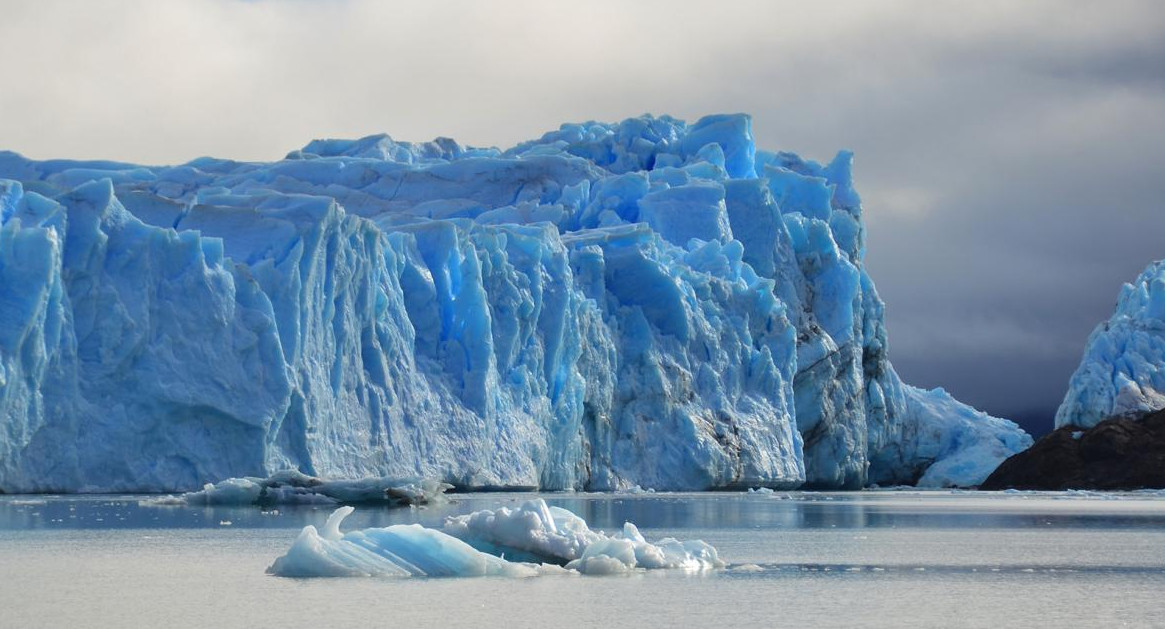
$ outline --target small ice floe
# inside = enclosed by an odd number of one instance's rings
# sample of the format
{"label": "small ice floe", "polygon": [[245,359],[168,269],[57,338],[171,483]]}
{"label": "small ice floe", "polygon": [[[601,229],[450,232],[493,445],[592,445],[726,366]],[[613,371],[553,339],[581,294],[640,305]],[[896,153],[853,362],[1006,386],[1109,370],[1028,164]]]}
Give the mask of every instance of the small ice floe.
{"label": "small ice floe", "polygon": [[279,558],[266,570],[272,575],[292,577],[379,576],[420,577],[485,576],[525,577],[549,574],[621,574],[640,570],[663,569],[704,570],[725,567],[714,547],[701,541],[681,541],[671,538],[649,543],[632,523],[625,523],[622,532],[611,535],[590,529],[584,520],[566,509],[548,506],[543,499],[529,500],[516,509],[483,510],[467,515],[447,518],[441,530],[417,525],[399,525],[340,533],[340,522],[354,510],[350,507],[337,508],[320,531],[310,525],[305,527],[287,553]]}
{"label": "small ice floe", "polygon": [[747,564],[742,564],[729,567],[727,571],[738,573],[757,573],[764,572],[764,568],[756,564],[749,563]]}
{"label": "small ice floe", "polygon": [[413,478],[409,479],[369,478],[350,480],[327,480],[306,475],[296,471],[284,471],[266,478],[247,477],[227,479],[216,484],[206,484],[202,490],[140,501],[143,506],[192,506],[215,505],[231,506],[252,505],[267,506],[283,504],[360,504],[421,505],[445,499],[443,493],[453,486],[433,479]]}
{"label": "small ice floe", "polygon": [[233,522],[230,520],[220,520],[219,525],[224,527],[233,525]]}
{"label": "small ice floe", "polygon": [[748,495],[762,496],[779,500],[789,500],[794,499],[794,496],[786,492],[778,494],[774,489],[766,487],[759,487],[757,488],[750,488],[746,491]]}
{"label": "small ice floe", "polygon": [[1051,497],[1058,500],[1105,499],[1105,494],[1088,490],[1067,489],[1060,493],[1055,494]]}

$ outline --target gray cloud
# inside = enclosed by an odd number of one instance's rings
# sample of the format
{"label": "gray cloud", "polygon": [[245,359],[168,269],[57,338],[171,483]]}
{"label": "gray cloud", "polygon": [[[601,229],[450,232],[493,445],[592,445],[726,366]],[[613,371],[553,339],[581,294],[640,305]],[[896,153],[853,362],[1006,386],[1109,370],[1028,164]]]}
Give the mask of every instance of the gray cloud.
{"label": "gray cloud", "polygon": [[0,146],[36,157],[102,157],[154,163],[182,161],[205,154],[251,159],[273,159],[317,136],[356,136],[383,131],[414,141],[445,134],[476,145],[509,145],[571,120],[615,120],[649,111],[692,119],[713,111],[749,111],[759,144],[825,160],[842,147],[857,151],[856,171],[870,224],[868,263],[887,305],[892,357],[907,381],[940,386],[998,415],[1045,413],[1048,423],[1092,326],[1109,315],[1121,282],[1130,280],[1149,260],[1165,256],[1165,176],[1165,5],[1154,1],[1098,2],[727,2],[715,6],[693,2],[439,2],[402,4],[352,0],[200,0],[85,2],[6,2],[0,28],[0,57],[6,60],[0,97]]}

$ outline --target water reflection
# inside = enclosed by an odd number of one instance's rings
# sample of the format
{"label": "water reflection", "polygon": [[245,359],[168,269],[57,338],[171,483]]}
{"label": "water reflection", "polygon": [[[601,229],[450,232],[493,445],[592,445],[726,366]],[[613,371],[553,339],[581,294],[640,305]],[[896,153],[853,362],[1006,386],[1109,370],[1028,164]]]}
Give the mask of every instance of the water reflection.
{"label": "water reflection", "polygon": [[[1165,527],[1165,497],[1136,495],[1080,496],[1069,494],[1044,494],[1034,495],[865,492],[841,493],[793,493],[783,494],[752,494],[730,493],[626,495],[558,494],[483,494],[454,496],[450,503],[422,508],[360,508],[345,524],[357,528],[415,522],[430,526],[440,525],[446,516],[516,504],[539,495],[550,503],[578,513],[596,528],[614,529],[629,521],[648,529],[910,529],[1039,528],[1132,529]],[[288,506],[266,511],[255,507],[166,507],[141,504],[139,496],[0,496],[0,530],[242,527],[247,528],[294,528],[321,523],[333,508],[325,506]]]}

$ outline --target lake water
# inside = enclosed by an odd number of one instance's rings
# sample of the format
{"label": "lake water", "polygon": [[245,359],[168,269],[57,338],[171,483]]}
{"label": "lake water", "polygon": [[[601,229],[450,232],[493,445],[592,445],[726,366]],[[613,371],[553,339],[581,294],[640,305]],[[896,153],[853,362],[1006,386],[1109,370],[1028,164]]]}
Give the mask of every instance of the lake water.
{"label": "lake water", "polygon": [[[547,576],[525,579],[285,579],[266,575],[263,570],[288,548],[304,524],[322,524],[331,508],[280,508],[277,513],[252,508],[142,507],[134,496],[0,496],[0,627],[419,627],[625,627],[1024,626],[1095,627],[1165,625],[1165,494],[1013,494],[881,491],[841,493],[585,495],[543,494],[547,501],[585,516],[592,527],[613,530],[634,521],[649,540],[665,536],[702,539],[714,545],[731,568],[702,574],[662,571],[615,577]],[[445,516],[518,503],[534,494],[455,495],[450,504],[418,509],[360,509],[343,523],[345,529],[413,522],[438,526]]]}

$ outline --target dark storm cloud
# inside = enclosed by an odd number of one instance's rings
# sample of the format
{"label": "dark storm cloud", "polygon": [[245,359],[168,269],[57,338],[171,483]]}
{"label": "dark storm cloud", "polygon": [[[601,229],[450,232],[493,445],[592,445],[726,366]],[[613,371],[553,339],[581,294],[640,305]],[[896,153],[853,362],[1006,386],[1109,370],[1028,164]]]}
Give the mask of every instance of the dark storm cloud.
{"label": "dark storm cloud", "polygon": [[1131,280],[1152,259],[1165,257],[1165,175],[1165,4],[1157,2],[748,2],[520,3],[321,1],[48,2],[6,3],[0,27],[0,58],[7,60],[0,96],[0,146],[38,157],[104,157],[150,162],[179,162],[201,154],[270,160],[318,136],[355,136],[385,130],[404,140],[450,135],[471,144],[509,145],[569,120],[614,120],[648,111],[692,118],[713,111],[751,111],[759,145],[826,160],[839,148],[853,148],[869,227],[868,265],[887,304],[892,358],[908,382],[945,388],[994,414],[1049,418],[1060,399],[1092,326],[1109,316],[1121,282]]}

